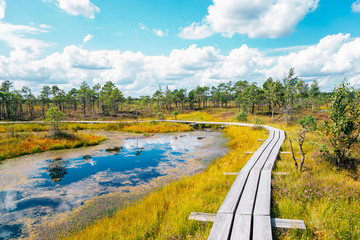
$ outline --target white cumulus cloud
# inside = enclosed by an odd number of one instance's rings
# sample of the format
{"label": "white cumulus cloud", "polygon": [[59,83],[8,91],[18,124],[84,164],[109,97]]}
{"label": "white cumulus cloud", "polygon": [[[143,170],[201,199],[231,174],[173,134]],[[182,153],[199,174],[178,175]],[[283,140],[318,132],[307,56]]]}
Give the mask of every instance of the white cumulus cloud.
{"label": "white cumulus cloud", "polygon": [[339,83],[345,77],[352,80],[351,83],[356,86],[360,86],[359,75],[360,77],[360,38],[350,38],[350,34],[338,34],[334,35],[329,35],[320,40],[318,44],[310,46],[303,50],[291,53],[285,56],[278,57],[275,65],[263,73],[266,75],[273,76],[279,78],[291,67],[295,67],[296,72],[305,79],[313,80],[314,79],[319,79],[322,86],[328,90],[330,90],[334,85]]}
{"label": "white cumulus cloud", "polygon": [[4,18],[5,16],[6,7],[6,3],[5,0],[0,0],[0,20]]}
{"label": "white cumulus cloud", "polygon": [[68,91],[73,87],[79,87],[82,81],[87,81],[90,85],[98,83],[103,84],[108,81],[113,81],[125,95],[135,96],[144,95],[152,95],[159,85],[164,86],[169,86],[170,89],[181,88],[191,89],[199,85],[211,86],[230,81],[247,80],[251,82],[256,82],[260,85],[269,77],[281,80],[287,73],[291,67],[295,67],[296,74],[308,82],[317,79],[324,90],[329,91],[346,77],[353,86],[360,87],[360,38],[351,38],[350,34],[337,34],[326,36],[314,45],[289,48],[289,52],[281,56],[270,56],[264,51],[244,45],[232,50],[227,54],[222,54],[220,50],[212,46],[200,47],[196,45],[192,45],[184,49],[173,49],[169,55],[151,56],[145,55],[141,52],[137,52],[114,50],[104,50],[90,51],[78,46],[72,45],[65,47],[63,51],[55,53],[41,59],[30,59],[23,61],[13,57],[0,56],[0,79],[8,79],[13,80],[16,86],[26,85],[32,88],[34,92],[39,92],[42,84],[56,84]]}
{"label": "white cumulus cloud", "polygon": [[212,35],[213,35],[213,31],[210,25],[205,22],[203,24],[199,24],[199,23],[194,22],[189,26],[182,29],[182,30],[179,34],[180,37],[186,39],[190,39],[194,40],[197,39],[201,39],[209,37]]}
{"label": "white cumulus cloud", "polygon": [[140,22],[139,25],[140,29],[143,30],[149,30],[149,28],[144,25],[144,24]]}
{"label": "white cumulus cloud", "polygon": [[168,33],[163,31],[159,29],[153,29],[153,32],[159,37],[169,36],[168,35]]}
{"label": "white cumulus cloud", "polygon": [[[8,47],[13,48],[10,52],[10,58],[5,61],[5,63],[9,60],[24,61],[38,56],[43,48],[49,46],[49,45],[38,39],[29,37],[29,35],[35,35],[41,33],[48,32],[44,29],[31,26],[21,25],[16,25],[12,24],[2,21],[0,21],[0,37],[0,41],[4,42]],[[0,19],[1,20],[4,18],[6,9],[6,4],[5,0],[0,0]],[[1,59],[7,59],[3,57],[5,56],[0,56]],[[4,62],[0,63],[0,64],[4,64]]]}
{"label": "white cumulus cloud", "polygon": [[[164,37],[168,36],[168,30],[164,31],[160,29],[153,28],[152,31],[156,36],[160,37]],[[147,26],[140,22],[139,25],[138,23],[140,29],[147,32],[151,32],[151,30]]]}
{"label": "white cumulus cloud", "polygon": [[43,48],[49,46],[49,45],[38,39],[29,37],[29,35],[38,35],[36,34],[47,32],[46,30],[34,27],[22,25],[15,25],[3,22],[0,22],[0,40],[6,43],[9,47],[13,49],[10,53],[11,58],[24,61],[24,60],[38,56]]}
{"label": "white cumulus cloud", "polygon": [[357,1],[353,3],[351,7],[352,7],[352,11],[355,12],[360,12],[360,0],[357,0]]}
{"label": "white cumulus cloud", "polygon": [[[88,0],[56,0],[56,5],[61,9],[65,11],[66,13],[70,15],[77,16],[81,15],[88,18],[93,19],[95,18],[95,13],[96,13],[100,12],[100,8],[99,8]],[[55,2],[55,0],[41,0],[44,2]]]}
{"label": "white cumulus cloud", "polygon": [[83,41],[83,45],[89,41],[94,37],[92,34],[88,34],[84,37]]}
{"label": "white cumulus cloud", "polygon": [[44,24],[40,24],[39,27],[43,29],[51,29],[52,27],[50,25]]}
{"label": "white cumulus cloud", "polygon": [[319,0],[275,0],[271,1],[267,0],[213,0],[213,5],[209,6],[208,10],[208,14],[202,21],[202,23],[196,23],[184,28],[180,34],[180,37],[190,39],[197,39],[209,37],[213,33],[220,33],[224,36],[231,38],[235,33],[248,35],[251,38],[275,38],[288,35],[292,32],[298,23],[310,12],[317,8]]}

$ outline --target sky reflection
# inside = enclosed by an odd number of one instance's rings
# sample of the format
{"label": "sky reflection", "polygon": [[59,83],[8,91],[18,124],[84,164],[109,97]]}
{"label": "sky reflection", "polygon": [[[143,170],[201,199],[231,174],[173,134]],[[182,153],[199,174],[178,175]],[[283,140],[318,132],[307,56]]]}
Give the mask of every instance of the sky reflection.
{"label": "sky reflection", "polygon": [[[0,239],[25,236],[28,227],[40,221],[42,217],[55,215],[62,212],[66,212],[82,204],[87,200],[97,196],[113,192],[130,192],[130,187],[145,185],[153,179],[169,175],[191,174],[206,166],[207,162],[213,158],[223,155],[227,150],[223,148],[225,141],[220,132],[197,132],[174,134],[163,134],[152,138],[128,139],[124,140],[123,145],[112,149],[105,149],[92,154],[70,159],[62,158],[34,161],[25,165],[28,170],[24,170],[24,165],[21,161],[13,164],[0,166],[0,176],[6,176],[1,180],[0,195]],[[11,179],[11,175],[16,178],[19,173],[16,169],[21,169],[21,180],[15,184],[13,182],[7,186],[6,179]],[[214,147],[214,143],[218,143],[218,147]]]}

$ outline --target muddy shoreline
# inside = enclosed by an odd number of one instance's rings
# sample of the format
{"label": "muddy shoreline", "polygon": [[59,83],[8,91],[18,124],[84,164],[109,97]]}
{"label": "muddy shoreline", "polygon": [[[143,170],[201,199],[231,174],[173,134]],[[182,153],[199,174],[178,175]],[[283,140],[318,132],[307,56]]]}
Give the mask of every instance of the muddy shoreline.
{"label": "muddy shoreline", "polygon": [[[171,165],[162,164],[156,167],[156,171],[162,175],[148,181],[140,181],[135,185],[123,186],[111,189],[108,194],[96,196],[96,192],[100,192],[98,186],[94,180],[81,183],[80,188],[74,189],[65,189],[64,194],[73,194],[70,196],[76,196],[74,191],[85,191],[81,196],[86,196],[87,191],[90,195],[88,201],[83,198],[78,198],[77,202],[71,202],[75,208],[70,211],[66,211],[54,214],[51,210],[46,217],[37,217],[18,220],[24,225],[20,238],[47,239],[60,238],[68,233],[85,226],[97,219],[113,213],[116,209],[124,207],[135,202],[151,192],[170,182],[185,176],[191,175],[203,170],[215,156],[209,156],[209,150],[200,150],[191,157],[189,157],[183,162],[172,162]],[[178,133],[156,134],[152,136],[144,136],[141,134],[133,134],[121,132],[113,132],[93,130],[86,130],[82,132],[105,136],[108,139],[98,145],[84,148],[50,151],[11,159],[4,161],[0,168],[0,192],[13,191],[18,188],[22,183],[32,186],[31,180],[26,177],[38,167],[39,163],[58,158],[65,159],[82,158],[85,156],[101,157],[110,154],[103,150],[118,147],[129,141],[138,142],[136,141],[155,142],[164,138],[172,138],[176,142],[181,141],[182,137],[191,135],[195,139],[205,144],[207,149],[214,151],[214,143],[220,143],[218,152],[224,151],[218,157],[227,153],[226,140],[220,132],[209,133],[201,131]],[[40,196],[50,198],[55,196],[54,192],[49,192]],[[18,224],[17,220],[14,224]],[[102,177],[100,174],[100,181]]]}

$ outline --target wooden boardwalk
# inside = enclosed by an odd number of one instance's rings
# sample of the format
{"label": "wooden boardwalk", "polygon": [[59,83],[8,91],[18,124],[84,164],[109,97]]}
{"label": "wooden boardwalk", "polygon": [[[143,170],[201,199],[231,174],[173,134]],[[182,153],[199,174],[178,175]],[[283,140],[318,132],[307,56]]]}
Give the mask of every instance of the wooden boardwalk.
{"label": "wooden boardwalk", "polygon": [[[248,161],[245,166],[241,169],[221,206],[216,215],[208,240],[246,239],[272,239],[271,219],[270,215],[271,199],[271,172],[285,137],[285,131],[268,126],[261,126],[269,131],[269,136]],[[252,127],[254,124],[218,122],[188,122],[186,123],[199,124],[234,125]]]}

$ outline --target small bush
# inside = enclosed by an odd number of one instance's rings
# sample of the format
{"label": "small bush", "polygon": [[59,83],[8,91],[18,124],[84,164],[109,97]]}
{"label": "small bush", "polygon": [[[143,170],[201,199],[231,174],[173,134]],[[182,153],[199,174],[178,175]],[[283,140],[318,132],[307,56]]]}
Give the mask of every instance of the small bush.
{"label": "small bush", "polygon": [[40,146],[38,146],[36,147],[31,149],[30,152],[31,154],[35,153],[39,153],[43,151],[42,150]]}
{"label": "small bush", "polygon": [[178,111],[174,111],[172,114],[172,115],[175,119],[176,121],[177,119],[177,115],[180,113]]}
{"label": "small bush", "polygon": [[59,139],[63,139],[74,140],[76,139],[76,135],[71,133],[61,132],[57,133],[54,137]]}
{"label": "small bush", "polygon": [[260,118],[256,118],[255,123],[254,121],[255,125],[258,125],[259,126],[264,124],[263,120]]}
{"label": "small bush", "polygon": [[238,113],[235,118],[236,120],[242,122],[246,122],[247,120],[248,115],[243,111],[242,111]]}
{"label": "small bush", "polygon": [[158,112],[156,115],[157,119],[160,120],[164,120],[165,118],[165,117],[162,113]]}

